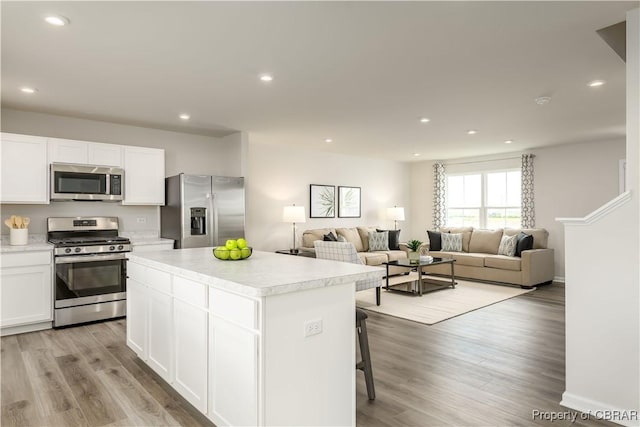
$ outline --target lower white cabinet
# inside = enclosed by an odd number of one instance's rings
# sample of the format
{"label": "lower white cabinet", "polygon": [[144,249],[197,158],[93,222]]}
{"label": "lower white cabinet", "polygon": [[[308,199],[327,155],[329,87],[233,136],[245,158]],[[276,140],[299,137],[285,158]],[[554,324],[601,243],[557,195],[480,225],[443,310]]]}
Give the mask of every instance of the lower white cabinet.
{"label": "lower white cabinet", "polygon": [[151,286],[148,289],[148,358],[147,362],[152,369],[157,373],[166,381],[170,383],[173,381],[173,371],[172,367],[173,359],[173,335],[171,331],[173,323],[173,300],[170,295],[154,290]]}
{"label": "lower white cabinet", "polygon": [[207,407],[207,312],[174,297],[173,306],[173,315],[175,348],[175,374],[174,386],[181,395],[201,412],[206,413]]}
{"label": "lower white cabinet", "polygon": [[259,338],[256,333],[211,315],[210,319],[209,358],[209,415],[217,424],[221,422],[225,425],[244,426],[253,426],[258,425],[258,349]]}
{"label": "lower white cabinet", "polygon": [[258,327],[259,301],[223,291],[189,279],[129,261],[127,267],[128,278],[127,327],[127,344],[144,361],[191,404],[218,425],[259,425],[259,356],[260,334]]}
{"label": "lower white cabinet", "polygon": [[2,265],[0,272],[0,289],[1,311],[0,324],[3,329],[3,336],[5,333],[4,328],[13,327],[52,321],[53,317],[52,303],[53,299],[52,268],[52,255],[50,251],[35,252],[8,254],[3,254],[0,258]]}
{"label": "lower white cabinet", "polygon": [[127,344],[140,358],[146,361],[148,348],[147,343],[148,308],[147,297],[147,287],[136,278],[132,278],[131,273],[127,283]]}

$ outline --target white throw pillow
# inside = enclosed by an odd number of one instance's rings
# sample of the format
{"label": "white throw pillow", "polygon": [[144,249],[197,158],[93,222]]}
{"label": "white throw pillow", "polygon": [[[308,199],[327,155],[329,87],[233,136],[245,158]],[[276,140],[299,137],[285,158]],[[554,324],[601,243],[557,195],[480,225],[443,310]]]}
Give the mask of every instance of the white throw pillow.
{"label": "white throw pillow", "polygon": [[516,249],[517,245],[518,235],[509,236],[503,235],[501,239],[500,245],[498,251],[498,255],[504,255],[512,257],[515,256]]}
{"label": "white throw pillow", "polygon": [[388,235],[388,231],[381,232],[369,232],[368,237],[369,251],[389,251],[388,241],[389,239]]}
{"label": "white throw pillow", "polygon": [[446,233],[441,233],[441,251],[458,252],[462,252],[462,234],[454,233],[456,234]]}

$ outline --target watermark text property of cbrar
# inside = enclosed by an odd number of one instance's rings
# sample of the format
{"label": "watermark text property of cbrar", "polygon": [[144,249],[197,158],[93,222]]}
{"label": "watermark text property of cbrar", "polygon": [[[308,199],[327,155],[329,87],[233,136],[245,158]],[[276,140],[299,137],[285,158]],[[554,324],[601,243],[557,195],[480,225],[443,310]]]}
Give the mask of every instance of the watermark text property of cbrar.
{"label": "watermark text property of cbrar", "polygon": [[614,421],[636,421],[640,420],[640,412],[636,410],[599,410],[581,413],[568,411],[543,411],[535,409],[532,412],[532,420],[541,420],[553,422],[558,421],[569,421],[573,423],[577,420],[587,420],[593,418],[601,420]]}

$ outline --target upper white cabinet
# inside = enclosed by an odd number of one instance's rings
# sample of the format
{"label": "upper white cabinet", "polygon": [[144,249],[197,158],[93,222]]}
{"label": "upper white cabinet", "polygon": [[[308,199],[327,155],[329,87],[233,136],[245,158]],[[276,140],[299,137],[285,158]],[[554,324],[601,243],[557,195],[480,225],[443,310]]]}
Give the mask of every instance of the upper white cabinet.
{"label": "upper white cabinet", "polygon": [[122,146],[113,144],[93,143],[89,143],[88,150],[88,159],[87,163],[93,165],[102,165],[122,167],[123,163],[122,158]]}
{"label": "upper white cabinet", "polygon": [[55,138],[48,138],[48,145],[49,163],[69,163],[88,164],[88,143],[83,141],[70,140]]}
{"label": "upper white cabinet", "polygon": [[125,146],[123,150],[123,155],[125,175],[124,196],[123,205],[164,205],[165,192],[164,183],[165,174],[164,171],[164,150],[158,149],[129,146]]}
{"label": "upper white cabinet", "polygon": [[0,177],[0,203],[45,204],[49,204],[48,187],[49,179],[47,157],[47,139],[42,137],[2,133],[0,140],[0,162],[1,166]]}
{"label": "upper white cabinet", "polygon": [[48,138],[48,154],[50,163],[71,163],[95,165],[115,166],[122,167],[122,146],[118,145],[73,140],[54,138]]}

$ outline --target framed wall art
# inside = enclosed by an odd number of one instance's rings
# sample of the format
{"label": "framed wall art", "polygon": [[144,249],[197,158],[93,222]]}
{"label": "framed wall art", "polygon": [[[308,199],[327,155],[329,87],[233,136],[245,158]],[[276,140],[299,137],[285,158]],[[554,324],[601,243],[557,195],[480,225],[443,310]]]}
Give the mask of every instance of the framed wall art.
{"label": "framed wall art", "polygon": [[331,218],[335,217],[335,186],[331,185],[324,185],[310,184],[310,218]]}
{"label": "framed wall art", "polygon": [[338,186],[338,217],[343,218],[361,218],[361,187]]}

